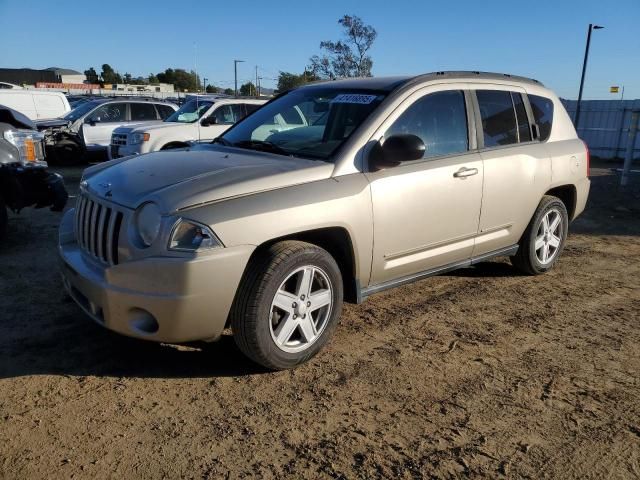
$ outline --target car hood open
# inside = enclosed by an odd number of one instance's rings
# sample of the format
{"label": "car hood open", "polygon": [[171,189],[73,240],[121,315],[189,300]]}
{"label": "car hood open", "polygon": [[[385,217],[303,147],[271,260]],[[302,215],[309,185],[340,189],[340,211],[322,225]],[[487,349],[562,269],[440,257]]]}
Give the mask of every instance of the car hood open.
{"label": "car hood open", "polygon": [[155,201],[166,214],[191,207],[235,197],[329,178],[333,171],[333,164],[254,151],[211,145],[202,145],[186,149],[161,151],[133,157],[125,157],[86,169],[81,187],[96,196],[129,208],[135,208],[148,201]]}

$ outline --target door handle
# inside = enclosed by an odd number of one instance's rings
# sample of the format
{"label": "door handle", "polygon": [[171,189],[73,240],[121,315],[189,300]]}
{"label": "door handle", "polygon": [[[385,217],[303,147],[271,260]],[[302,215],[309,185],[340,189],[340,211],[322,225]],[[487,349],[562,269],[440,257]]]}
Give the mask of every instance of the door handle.
{"label": "door handle", "polygon": [[464,178],[478,174],[478,169],[476,168],[471,168],[463,167],[456,172],[452,175],[456,178]]}

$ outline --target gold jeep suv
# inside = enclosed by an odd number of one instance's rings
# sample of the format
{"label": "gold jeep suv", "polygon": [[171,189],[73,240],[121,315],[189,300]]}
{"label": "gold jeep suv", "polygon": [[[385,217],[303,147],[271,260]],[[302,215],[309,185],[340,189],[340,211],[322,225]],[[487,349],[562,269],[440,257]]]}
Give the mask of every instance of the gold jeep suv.
{"label": "gold jeep suv", "polygon": [[309,359],[328,342],[338,323],[343,301],[360,302],[376,292],[498,256],[510,256],[514,267],[527,274],[541,274],[554,267],[563,249],[569,222],[583,211],[589,190],[589,155],[557,96],[534,80],[507,75],[472,72],[441,72],[411,77],[353,79],[311,84],[280,95],[225,132],[211,144],[120,159],[86,169],[75,209],[67,212],[60,228],[59,245],[64,283],[72,298],[97,322],[124,335],[164,342],[214,340],[229,326],[241,350],[258,363],[273,369],[291,368]]}

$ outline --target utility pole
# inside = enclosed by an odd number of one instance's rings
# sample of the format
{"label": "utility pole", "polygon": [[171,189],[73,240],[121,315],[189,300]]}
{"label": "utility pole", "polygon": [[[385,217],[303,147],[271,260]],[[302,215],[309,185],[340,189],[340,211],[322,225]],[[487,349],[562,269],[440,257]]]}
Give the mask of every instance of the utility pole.
{"label": "utility pole", "polygon": [[262,77],[258,77],[257,82],[258,82],[257,86],[258,90],[258,97],[262,96],[261,95],[261,87],[260,82],[261,84]]}
{"label": "utility pole", "polygon": [[234,72],[235,92],[235,96],[237,99],[238,95],[238,91],[237,72],[237,65],[238,63],[242,63],[245,61],[243,60],[234,60]]}
{"label": "utility pole", "polygon": [[603,29],[604,27],[597,25],[589,24],[588,29],[587,39],[584,58],[580,85],[579,92],[574,120],[574,124],[577,131],[580,114],[581,103],[583,91],[586,70],[589,52],[590,45],[591,35],[592,30]]}
{"label": "utility pole", "polygon": [[259,96],[257,89],[258,89],[258,71],[258,67],[256,64],[255,69],[255,75],[256,81],[255,86],[256,92],[256,96]]}

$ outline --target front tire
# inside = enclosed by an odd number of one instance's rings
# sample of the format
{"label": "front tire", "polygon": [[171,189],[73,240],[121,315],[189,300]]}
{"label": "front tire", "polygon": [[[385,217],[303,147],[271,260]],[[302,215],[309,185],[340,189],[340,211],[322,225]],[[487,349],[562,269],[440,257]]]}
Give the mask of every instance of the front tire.
{"label": "front tire", "polygon": [[511,263],[519,270],[529,275],[538,275],[551,270],[558,260],[564,247],[568,231],[568,217],[566,206],[559,198],[551,196],[544,196],[532,218],[520,242],[517,254],[511,258]]}
{"label": "front tire", "polygon": [[270,369],[277,370],[291,368],[304,363],[318,353],[330,339],[336,327],[341,313],[343,297],[343,287],[340,269],[331,255],[323,249],[315,245],[298,241],[286,241],[277,243],[258,253],[248,266],[239,287],[231,314],[231,325],[235,341],[242,352],[256,362]]}

